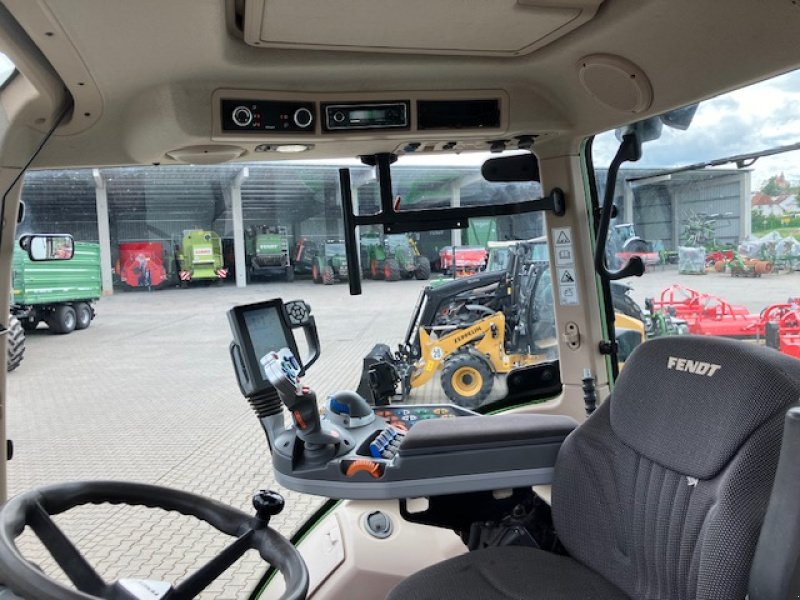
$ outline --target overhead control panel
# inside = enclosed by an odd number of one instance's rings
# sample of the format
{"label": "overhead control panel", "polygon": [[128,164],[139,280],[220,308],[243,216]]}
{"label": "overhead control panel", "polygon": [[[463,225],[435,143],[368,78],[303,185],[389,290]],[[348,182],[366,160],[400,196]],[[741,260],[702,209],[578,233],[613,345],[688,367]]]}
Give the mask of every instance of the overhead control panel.
{"label": "overhead control panel", "polygon": [[243,132],[314,133],[316,118],[316,107],[314,102],[275,101],[229,98],[223,98],[220,103],[221,125],[223,132]]}
{"label": "overhead control panel", "polygon": [[247,90],[216,90],[212,98],[214,125],[212,139],[231,141],[267,141],[289,137],[312,143],[322,138],[340,139],[357,138],[367,132],[385,132],[388,137],[405,139],[417,132],[435,131],[436,135],[451,134],[457,139],[472,135],[501,137],[508,130],[509,114],[509,96],[502,90],[462,90],[446,92],[415,91],[345,94],[266,92]]}

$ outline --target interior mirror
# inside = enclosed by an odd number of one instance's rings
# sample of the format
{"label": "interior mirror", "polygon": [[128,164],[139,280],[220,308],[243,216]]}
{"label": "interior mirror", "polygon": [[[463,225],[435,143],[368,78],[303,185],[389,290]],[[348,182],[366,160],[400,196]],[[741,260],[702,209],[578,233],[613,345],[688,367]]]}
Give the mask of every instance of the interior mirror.
{"label": "interior mirror", "polygon": [[31,234],[22,236],[19,240],[20,247],[27,252],[32,261],[41,261],[68,260],[73,258],[74,252],[74,240],[72,236],[68,234]]}
{"label": "interior mirror", "polygon": [[656,140],[660,138],[662,133],[662,129],[664,125],[674,129],[685,130],[689,127],[694,117],[699,105],[698,103],[669,111],[660,115],[650,117],[622,128],[618,128],[615,132],[617,139],[621,141],[623,137],[626,133],[635,133],[640,143]]}
{"label": "interior mirror", "polygon": [[536,156],[530,153],[512,155],[487,159],[482,166],[481,173],[484,179],[491,182],[523,182],[540,181],[540,177],[539,164]]}

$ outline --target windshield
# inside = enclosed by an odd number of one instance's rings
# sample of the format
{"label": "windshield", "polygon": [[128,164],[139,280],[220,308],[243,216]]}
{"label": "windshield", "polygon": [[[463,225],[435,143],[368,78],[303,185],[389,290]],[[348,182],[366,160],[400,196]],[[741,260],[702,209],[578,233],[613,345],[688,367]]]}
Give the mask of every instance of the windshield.
{"label": "windshield", "polygon": [[[558,357],[543,214],[475,218],[463,229],[441,229],[386,235],[380,226],[361,226],[357,238],[363,295],[350,296],[347,281],[354,266],[346,259],[338,164],[295,163],[83,169],[29,172],[22,192],[27,211],[17,233],[71,233],[75,239],[75,260],[56,263],[31,263],[18,247],[14,259],[14,312],[25,335],[25,353],[9,376],[9,433],[19,450],[10,466],[10,494],[55,480],[114,478],[145,481],[210,495],[248,511],[252,492],[267,486],[285,494],[287,508],[274,525],[289,535],[323,502],[276,485],[264,432],[240,392],[229,353],[232,332],[225,313],[233,306],[274,299],[307,301],[316,322],[322,355],[303,378],[323,402],[337,390],[357,390],[374,404],[390,401],[415,405],[452,402],[468,410],[486,411],[536,398],[537,389],[509,390],[508,374]],[[539,184],[489,184],[480,177],[482,157],[444,156],[421,161],[400,159],[391,172],[402,207],[451,207],[523,201],[540,197]],[[377,212],[380,199],[374,170],[353,160],[351,175],[355,210],[361,215]],[[389,398],[372,390],[365,365],[375,350],[396,369]],[[503,241],[505,257],[518,253],[514,268],[485,271],[489,244]],[[86,552],[99,570],[119,568],[119,554],[98,545]],[[172,516],[157,527],[174,544],[189,543]],[[250,552],[239,567],[249,585],[262,563]],[[21,540],[33,561],[46,561],[32,535]],[[131,528],[147,528],[151,514],[130,509]],[[119,509],[96,507],[84,509],[97,524]],[[235,572],[219,593],[239,597]],[[300,355],[310,351],[302,332],[295,331]],[[76,539],[92,540],[95,534],[78,527]],[[145,576],[159,567],[157,560],[142,567]],[[537,239],[534,250],[515,240]],[[163,577],[174,580],[186,574],[180,571]],[[409,416],[430,418],[433,412]]]}
{"label": "windshield", "polygon": [[[670,118],[664,118],[659,139],[644,142],[640,161],[623,164],[613,185],[617,216],[610,224],[605,259],[610,269],[620,268],[636,255],[646,264],[644,276],[624,280],[630,287],[612,289],[616,308],[645,321],[648,338],[689,333],[722,336],[771,347],[800,359],[794,328],[800,323],[795,280],[800,264],[800,108],[800,73],[794,72],[700,103],[688,128],[670,126]],[[608,167],[622,132],[609,131],[593,139],[592,149],[599,199],[603,198]]]}

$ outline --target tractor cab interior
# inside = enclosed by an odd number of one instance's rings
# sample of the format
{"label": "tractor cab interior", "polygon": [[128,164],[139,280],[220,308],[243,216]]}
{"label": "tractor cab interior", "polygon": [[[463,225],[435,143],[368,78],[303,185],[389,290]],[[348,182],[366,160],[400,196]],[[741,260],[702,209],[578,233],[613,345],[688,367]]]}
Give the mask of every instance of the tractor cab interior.
{"label": "tractor cab interior", "polygon": [[[0,213],[0,295],[10,372],[21,364],[15,323],[28,331],[34,356],[18,373],[0,375],[0,599],[342,598],[723,599],[782,600],[800,595],[800,405],[800,310],[793,284],[800,259],[800,59],[792,44],[800,17],[796,1],[705,3],[661,0],[329,1],[0,0]],[[98,294],[87,299],[36,300],[35,279],[96,254]],[[130,528],[160,533],[157,549],[115,527],[130,507],[161,509],[200,521],[224,543],[131,517]],[[84,329],[105,310],[109,318],[56,355],[44,333]],[[105,506],[104,524],[80,529],[68,513]],[[149,357],[126,355],[141,371],[104,362],[137,343]],[[188,566],[166,545],[177,534],[197,560]],[[281,519],[303,504],[309,507],[292,527]],[[137,309],[171,320],[141,325]],[[91,233],[79,206],[89,189]],[[76,390],[70,419],[57,412]],[[92,436],[103,448],[85,460]],[[111,532],[112,550],[96,541]]]}

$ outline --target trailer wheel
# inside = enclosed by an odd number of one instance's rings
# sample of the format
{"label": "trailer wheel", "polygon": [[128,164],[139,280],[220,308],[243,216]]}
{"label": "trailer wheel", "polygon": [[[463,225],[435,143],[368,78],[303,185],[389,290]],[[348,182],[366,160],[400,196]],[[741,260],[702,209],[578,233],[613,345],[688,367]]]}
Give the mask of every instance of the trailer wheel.
{"label": "trailer wheel", "polygon": [[400,268],[398,261],[395,259],[387,259],[384,264],[384,278],[388,281],[397,281],[401,279]]}
{"label": "trailer wheel", "polygon": [[9,317],[7,340],[7,371],[10,372],[16,369],[21,363],[24,357],[25,349],[25,331],[20,321],[14,316]]}
{"label": "trailer wheel", "polygon": [[76,321],[75,330],[82,330],[88,328],[91,324],[92,318],[93,316],[91,306],[87,303],[81,302],[74,305],[74,309],[76,316]]}
{"label": "trailer wheel", "polygon": [[327,265],[322,272],[322,283],[325,285],[332,285],[335,283],[336,279],[335,273],[332,266]]}
{"label": "trailer wheel", "polygon": [[58,305],[53,311],[47,322],[49,327],[53,333],[60,334],[66,334],[71,333],[75,329],[77,322],[77,318],[75,310],[70,305]]}
{"label": "trailer wheel", "polygon": [[441,376],[441,385],[447,397],[457,405],[467,408],[477,408],[491,393],[494,381],[494,375],[485,360],[468,353],[459,353],[446,360]]}
{"label": "trailer wheel", "polygon": [[417,280],[429,280],[431,273],[431,266],[430,262],[428,258],[424,256],[415,256],[415,269],[414,274]]}

